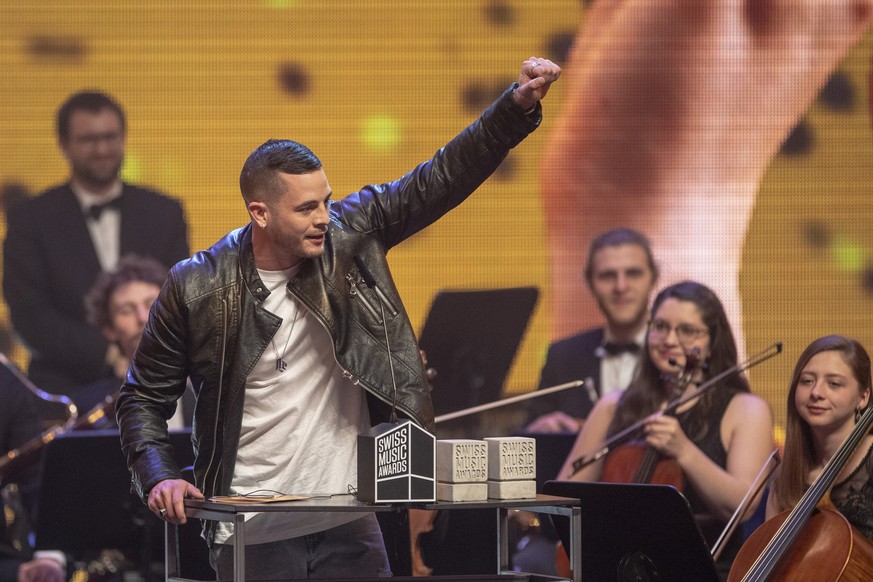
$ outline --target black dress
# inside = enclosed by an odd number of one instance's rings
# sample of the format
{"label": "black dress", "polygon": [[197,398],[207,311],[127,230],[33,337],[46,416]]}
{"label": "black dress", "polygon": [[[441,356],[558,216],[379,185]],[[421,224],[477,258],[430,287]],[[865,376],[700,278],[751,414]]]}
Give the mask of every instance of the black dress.
{"label": "black dress", "polygon": [[[716,391],[717,400],[705,433],[692,441],[703,453],[722,469],[726,469],[727,453],[721,441],[721,422],[728,405],[737,392]],[[699,493],[692,484],[687,483],[683,493],[688,500],[697,522],[709,547],[712,548],[726,526],[726,522],[712,515]],[[727,576],[731,565],[743,542],[742,530],[738,528],[727,543],[717,563],[718,572],[723,578]],[[691,438],[689,434],[690,424],[697,406],[677,415],[681,428]]]}
{"label": "black dress", "polygon": [[849,521],[856,528],[867,538],[873,540],[873,445],[871,445],[866,454],[863,462],[845,479],[833,485],[830,496],[834,505]]}

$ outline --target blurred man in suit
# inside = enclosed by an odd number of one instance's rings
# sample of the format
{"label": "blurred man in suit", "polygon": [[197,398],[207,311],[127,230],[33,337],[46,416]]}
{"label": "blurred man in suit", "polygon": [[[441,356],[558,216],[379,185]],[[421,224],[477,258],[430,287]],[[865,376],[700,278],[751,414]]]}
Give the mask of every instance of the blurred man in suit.
{"label": "blurred man in suit", "polygon": [[581,389],[566,390],[550,397],[534,400],[530,407],[530,416],[534,419],[526,429],[537,432],[577,431],[596,401],[607,393],[626,388],[636,371],[647,325],[649,300],[658,278],[658,269],[645,236],[634,230],[619,228],[599,234],[590,244],[585,271],[585,280],[605,319],[605,324],[559,340],[550,345],[539,383],[541,389],[581,379],[586,383]]}
{"label": "blurred man in suit", "polygon": [[9,207],[4,252],[3,289],[14,328],[31,354],[29,374],[36,385],[52,392],[73,395],[78,388],[111,375],[111,370],[123,356],[103,336],[101,332],[87,323],[83,299],[99,273],[113,269],[122,255],[133,254],[155,258],[167,268],[189,255],[187,226],[181,204],[157,192],[123,182],[120,175],[125,153],[126,123],[124,112],[114,99],[100,92],[80,92],[71,96],[60,108],[57,115],[57,140],[70,168],[69,182]]}

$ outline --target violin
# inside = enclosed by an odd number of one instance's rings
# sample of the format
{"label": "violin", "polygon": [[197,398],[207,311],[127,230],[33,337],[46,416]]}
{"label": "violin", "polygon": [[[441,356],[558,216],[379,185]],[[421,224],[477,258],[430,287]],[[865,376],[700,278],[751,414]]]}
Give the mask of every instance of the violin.
{"label": "violin", "polygon": [[[643,440],[635,440],[622,445],[611,451],[605,459],[600,482],[623,483],[659,484],[670,485],[681,491],[685,485],[684,473],[675,459],[665,457]],[[685,366],[676,377],[669,380],[671,387],[667,410],[671,412],[669,405],[679,400],[691,381],[699,365],[699,348],[686,354]],[[569,559],[562,545],[558,544],[555,555],[556,569],[559,575],[569,578],[571,574]]]}
{"label": "violin", "polygon": [[[673,390],[672,400],[661,412],[667,414],[672,413],[684,404],[698,398],[729,376],[740,373],[768,360],[782,352],[782,342],[776,342],[764,350],[750,357],[744,362],[731,367],[714,376],[699,386],[693,394],[683,397],[684,390]],[[576,458],[571,464],[572,470],[571,477],[587,466],[605,457],[607,463],[615,445],[624,443],[638,433],[645,425],[647,419],[643,419],[612,436],[597,453]],[[665,474],[653,472],[649,481],[676,486],[680,475],[682,485],[679,489],[684,488],[684,475],[675,460],[669,458],[663,469]],[[556,555],[559,575],[569,576],[569,561],[564,552],[563,547],[559,545]],[[641,463],[625,463],[634,468],[633,472],[625,471],[625,475],[631,474],[636,478]],[[685,388],[693,376],[693,370],[688,370],[692,373],[686,374]],[[600,480],[605,481],[604,476],[609,476],[605,467]],[[637,457],[645,456],[637,452]],[[690,361],[686,360],[686,369]],[[628,482],[626,475],[623,482]],[[694,361],[695,369],[698,362]]]}
{"label": "violin", "polygon": [[[781,353],[783,347],[781,342],[777,342],[764,350],[754,355],[741,364],[737,364],[723,371],[700,385],[695,392],[687,396],[675,399],[662,410],[663,414],[671,413],[686,403],[699,398],[705,393],[712,389],[721,381],[728,377],[745,371]],[[592,454],[578,457],[571,464],[571,477],[589,465],[594,463],[610,454],[615,446],[625,442],[636,435],[646,425],[647,419],[642,419],[617,433],[606,441],[601,449]]]}
{"label": "violin", "polygon": [[[601,482],[626,483],[651,483],[671,485],[680,490],[684,489],[685,481],[682,469],[674,459],[665,457],[652,447],[641,440],[628,443],[621,446],[608,455],[605,461],[601,477]],[[686,363],[677,377],[668,381],[673,385],[667,402],[671,404],[680,398],[690,384],[696,372],[700,367],[698,348],[686,354]],[[675,414],[673,410],[667,414]]]}
{"label": "violin", "polygon": [[744,543],[734,561],[727,582],[763,582],[767,580],[814,580],[818,582],[833,580],[873,580],[873,544],[851,526],[847,519],[832,507],[827,496],[829,489],[857,446],[873,425],[873,406],[868,408],[853,429],[797,504],[793,510],[780,513],[760,526]]}

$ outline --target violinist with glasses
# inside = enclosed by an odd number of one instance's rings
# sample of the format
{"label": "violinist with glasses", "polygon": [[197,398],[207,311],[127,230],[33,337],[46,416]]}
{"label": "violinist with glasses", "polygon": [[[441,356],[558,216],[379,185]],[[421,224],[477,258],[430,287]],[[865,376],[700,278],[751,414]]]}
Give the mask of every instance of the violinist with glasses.
{"label": "violinist with glasses", "polygon": [[[699,398],[690,400],[668,413],[661,412],[670,402],[691,396],[703,382],[737,365],[737,347],[722,304],[712,291],[700,283],[686,281],[665,288],[655,299],[645,342],[645,354],[637,375],[626,391],[609,394],[600,400],[592,411],[560,473],[561,480],[658,483],[673,485],[683,491],[711,548],[726,523],[743,499],[773,449],[773,421],[770,409],[763,399],[751,393],[748,382],[742,374],[729,375]],[[605,457],[579,469],[578,460],[601,449],[609,438],[646,418],[640,435],[641,443],[629,443],[614,449]],[[719,573],[726,574],[741,542],[736,534],[722,553],[718,563]],[[649,475],[639,475],[645,457],[658,459]]]}

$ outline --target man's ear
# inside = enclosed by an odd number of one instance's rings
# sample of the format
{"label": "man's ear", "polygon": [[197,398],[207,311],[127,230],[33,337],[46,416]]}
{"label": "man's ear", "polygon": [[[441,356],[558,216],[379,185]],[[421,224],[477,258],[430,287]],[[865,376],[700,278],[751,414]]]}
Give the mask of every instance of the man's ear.
{"label": "man's ear", "polygon": [[248,203],[247,208],[251,218],[255,225],[262,228],[266,226],[268,211],[267,205],[263,202],[257,201],[252,201]]}

